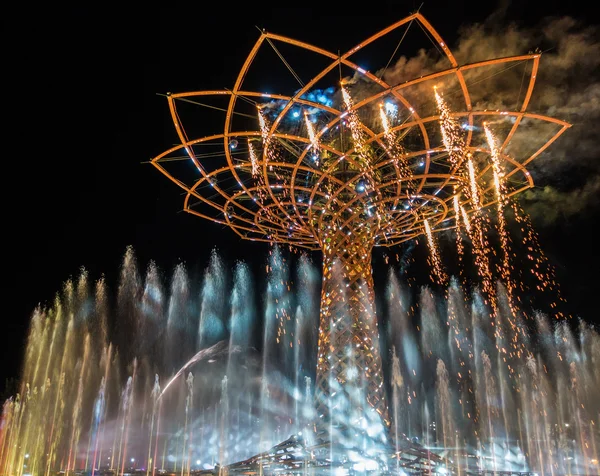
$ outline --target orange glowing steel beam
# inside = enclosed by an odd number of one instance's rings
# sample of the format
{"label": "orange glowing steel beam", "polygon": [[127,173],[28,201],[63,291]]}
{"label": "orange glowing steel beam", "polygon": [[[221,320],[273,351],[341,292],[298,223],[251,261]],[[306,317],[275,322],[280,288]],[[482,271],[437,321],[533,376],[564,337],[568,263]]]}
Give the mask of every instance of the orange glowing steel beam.
{"label": "orange glowing steel beam", "polygon": [[[377,200],[376,217],[360,218],[373,226],[382,226],[382,238],[394,237],[387,245],[422,233],[420,212],[425,213],[432,225],[432,232],[437,232],[439,224],[448,219],[448,204],[454,194],[444,190],[463,182],[463,178],[451,167],[440,174],[441,147],[431,144],[426,125],[439,120],[439,116],[422,117],[420,104],[412,104],[402,94],[404,89],[424,82],[456,76],[464,98],[465,109],[450,113],[452,118],[465,118],[471,126],[476,117],[504,115],[516,119],[500,150],[508,144],[524,118],[554,123],[561,129],[527,159],[513,158],[498,152],[506,165],[506,179],[520,171],[524,179],[524,185],[512,181],[508,197],[534,184],[525,167],[562,134],[571,125],[561,120],[527,112],[539,65],[540,54],[532,54],[490,59],[460,66],[445,41],[421,14],[416,13],[395,23],[359,43],[342,55],[296,40],[263,31],[243,64],[232,89],[175,93],[168,95],[169,109],[181,144],[152,159],[151,164],[174,183],[186,191],[184,210],[228,226],[244,238],[297,243],[318,248],[322,244],[319,239],[320,227],[325,226],[324,216],[339,221],[338,226],[342,229],[360,216],[360,209],[367,207],[372,199],[362,195],[352,196],[354,183],[360,175],[337,177],[338,162],[343,159],[351,170],[362,170],[354,157],[355,151],[351,144],[347,150],[321,139],[344,119],[345,111],[301,97],[310,91],[329,73],[339,66],[348,67],[382,90],[353,104],[352,110],[357,112],[388,96],[410,112],[410,121],[391,125],[389,130],[400,138],[414,127],[419,131],[423,144],[422,150],[407,150],[402,159],[411,167],[416,167],[416,157],[422,157],[425,165],[407,178],[400,175],[393,159],[385,156],[385,133],[379,126],[361,120],[357,124],[365,131],[365,144],[383,154],[366,173],[380,173],[387,178],[376,183],[372,192]],[[412,21],[418,21],[441,48],[449,61],[450,68],[425,75],[393,86],[351,61],[352,55],[389,33]],[[244,81],[260,49],[267,44],[267,40],[285,43],[332,60],[325,68],[292,95],[276,93],[269,94],[243,89]],[[473,111],[469,89],[462,73],[473,69],[525,61],[532,61],[531,75],[524,100],[518,111]],[[281,156],[256,161],[261,168],[261,184],[251,184],[245,179],[252,167],[251,161],[238,150],[234,156],[229,144],[230,139],[243,137],[261,139],[259,130],[232,131],[232,122],[240,97],[259,103],[263,101],[282,101],[282,107],[270,121],[268,136],[278,142],[283,141],[298,151],[293,155],[282,147]],[[177,111],[177,101],[211,96],[228,98],[223,133],[190,140]],[[313,108],[331,116],[324,125],[315,128],[315,138],[320,141],[320,149],[330,157],[328,167],[314,167],[307,156],[311,147],[311,139],[297,132],[291,133],[284,124],[285,115],[295,106]],[[190,186],[170,172],[169,158],[182,151],[187,153],[201,175]],[[413,181],[419,186],[412,193],[421,198],[414,202],[415,209],[403,213],[386,213],[387,208],[395,209],[401,200],[412,199],[402,190],[401,183]],[[221,141],[224,150],[208,164],[194,148],[212,141]],[[468,130],[466,151],[486,153],[482,148],[470,145],[472,132]],[[193,208],[203,204],[217,212],[217,218]],[[484,185],[481,190],[485,201],[481,206],[488,206],[489,187]],[[343,207],[353,207],[354,211],[342,217]],[[478,172],[478,180],[484,180],[486,168]],[[435,173],[431,173],[432,159],[437,161]],[[305,196],[301,203],[297,194]],[[256,205],[259,198],[263,205]]]}

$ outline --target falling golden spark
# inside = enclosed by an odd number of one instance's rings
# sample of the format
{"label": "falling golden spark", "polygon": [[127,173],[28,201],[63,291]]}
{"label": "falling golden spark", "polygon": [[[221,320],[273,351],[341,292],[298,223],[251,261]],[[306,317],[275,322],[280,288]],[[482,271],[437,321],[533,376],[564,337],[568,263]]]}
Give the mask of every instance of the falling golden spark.
{"label": "falling golden spark", "polygon": [[491,251],[486,233],[487,229],[488,221],[487,217],[482,214],[481,210],[477,210],[473,215],[473,219],[470,221],[464,208],[461,206],[461,213],[465,222],[465,226],[472,245],[476,268],[478,273],[482,280],[482,290],[487,297],[486,302],[489,302],[495,315],[496,309],[496,303],[493,276],[490,265],[489,255]]}
{"label": "falling golden spark", "polygon": [[[257,179],[259,184],[257,198],[258,203],[263,204],[265,200],[269,200],[269,194],[268,190],[276,189],[281,191],[281,197],[289,196],[289,188],[286,183],[287,177],[278,173],[273,168],[269,163],[277,158],[278,152],[275,146],[278,142],[273,142],[270,132],[270,126],[263,107],[258,107],[258,116],[263,144],[263,166],[267,166],[273,173],[277,182],[272,184],[267,184],[268,177],[267,173],[263,173],[257,172]],[[274,209],[267,207],[262,207],[265,215],[275,222],[280,222],[281,218]],[[286,218],[291,221],[294,221],[286,211]]]}
{"label": "falling golden spark", "polygon": [[[483,215],[480,195],[476,172],[471,153],[466,153],[466,143],[462,129],[457,120],[453,118],[451,112],[440,93],[434,88],[434,92],[440,116],[439,121],[443,144],[448,154],[450,163],[457,169],[466,155],[468,181],[469,185],[463,192],[469,197],[474,215],[471,223],[466,210],[458,203],[458,199],[455,195],[455,209],[456,219],[458,224],[459,208],[464,221],[466,230],[472,243],[478,273],[482,279],[483,290],[495,312],[496,304],[492,273],[490,268],[489,257],[490,249],[486,234],[487,226],[487,218]],[[458,252],[462,252],[462,242],[457,242]]]}
{"label": "falling golden spark", "polygon": [[313,123],[309,120],[308,113],[305,112],[304,116],[309,138],[311,143],[311,146],[313,153],[318,154],[320,149],[320,145],[319,140],[315,132]]}
{"label": "falling golden spark", "polygon": [[258,159],[257,154],[251,141],[249,140],[248,139],[249,156],[251,164],[252,169],[252,176],[255,177],[259,174],[259,170]]}
{"label": "falling golden spark", "polygon": [[467,233],[470,234],[471,232],[471,228],[470,219],[464,207],[460,205],[460,210]]}
{"label": "falling golden spark", "polygon": [[262,108],[258,108],[258,114],[261,133],[263,141],[263,145],[266,151],[268,147],[271,137],[269,133],[269,125]]}
{"label": "falling golden spark", "polygon": [[[394,165],[400,178],[408,178],[413,176],[405,158],[405,152],[396,135],[392,129],[388,115],[388,113],[381,103],[379,105],[380,118],[384,132],[384,143],[387,154],[394,160]],[[410,180],[404,184],[406,184],[407,193],[411,193],[412,188]]]}
{"label": "falling golden spark", "polygon": [[353,110],[353,102],[351,97],[346,88],[342,86],[342,93],[345,107],[346,107],[349,126],[356,150],[367,166],[370,165],[370,158],[365,146],[365,142],[364,131],[361,123],[355,110]]}
{"label": "falling golden spark", "polygon": [[479,188],[477,182],[476,173],[471,154],[467,154],[467,165],[470,188],[469,186],[470,198],[474,212],[474,216],[470,226],[467,230],[472,243],[478,273],[482,279],[482,290],[486,295],[495,315],[496,309],[496,304],[494,284],[488,256],[491,251],[487,237],[487,217],[482,212],[479,192]]}
{"label": "falling golden spark", "polygon": [[[258,107],[258,114],[260,127],[263,144],[263,158],[265,165],[269,162],[274,160],[276,155],[276,150],[272,143],[272,136],[270,133],[270,127],[264,108]],[[262,183],[264,186],[264,181]]]}
{"label": "falling golden spark", "polygon": [[394,139],[394,135],[392,131],[390,129],[390,124],[386,112],[383,107],[383,104],[379,104],[380,112],[380,117],[384,131],[384,136],[388,142],[392,142]]}
{"label": "falling golden spark", "polygon": [[477,186],[476,174],[474,166],[471,155],[469,153],[467,162],[469,177],[470,189],[472,205],[475,210],[480,210],[481,206],[479,197],[478,184]]}
{"label": "falling golden spark", "polygon": [[472,222],[474,234],[472,239],[475,253],[475,262],[479,273],[482,279],[482,290],[487,296],[490,304],[495,315],[496,312],[496,305],[495,290],[493,282],[493,275],[490,266],[489,253],[491,252],[486,234],[487,225],[487,221],[486,217],[480,216],[476,216],[474,222]]}
{"label": "falling golden spark", "polygon": [[[509,303],[513,314],[517,311],[514,301],[514,292],[516,286],[511,276],[510,248],[510,242],[507,230],[504,210],[506,202],[503,179],[504,175],[500,163],[500,155],[495,138],[487,123],[484,123],[484,129],[489,148],[492,165],[496,197],[497,219],[497,228],[500,239],[502,251],[502,263],[499,267],[500,275],[506,285]],[[511,324],[514,325],[511,320]]]}
{"label": "falling golden spark", "polygon": [[[460,226],[461,209],[459,203],[458,194],[453,195],[453,205],[455,214],[456,230],[456,244],[457,246],[458,260],[461,264],[464,252],[464,247],[462,242]],[[462,267],[461,272],[462,274]]]}
{"label": "falling golden spark", "polygon": [[434,280],[439,284],[445,284],[448,279],[443,267],[431,229],[428,220],[424,218],[424,225],[428,241],[430,252],[430,261],[434,275],[436,279]]}
{"label": "falling golden spark", "polygon": [[[539,242],[538,236],[531,223],[530,217],[518,205],[514,200],[511,204],[514,214],[515,220],[521,227],[521,239],[524,246],[527,251],[526,259],[530,261],[530,265],[521,267],[519,271],[529,270],[538,283],[536,289],[539,291],[547,294],[551,300],[550,307],[557,312],[553,315],[556,319],[563,318],[564,314],[558,309],[559,302],[566,302],[561,292],[556,276],[554,268],[550,263]],[[521,290],[525,290],[521,284]]]}
{"label": "falling golden spark", "polygon": [[455,167],[459,165],[464,156],[465,142],[461,127],[458,122],[452,116],[450,110],[435,86],[434,91],[437,104],[440,115],[439,119],[442,138],[445,148],[449,155],[450,163]]}

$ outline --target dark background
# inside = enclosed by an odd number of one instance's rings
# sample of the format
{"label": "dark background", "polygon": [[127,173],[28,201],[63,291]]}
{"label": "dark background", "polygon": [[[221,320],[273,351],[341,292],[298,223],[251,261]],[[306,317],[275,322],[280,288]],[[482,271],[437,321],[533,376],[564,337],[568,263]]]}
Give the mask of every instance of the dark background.
{"label": "dark background", "polygon": [[[90,2],[70,8],[56,4],[37,7],[27,4],[4,11],[2,61],[3,105],[2,176],[3,233],[2,343],[0,347],[0,386],[8,377],[18,377],[30,315],[38,303],[48,303],[69,277],[76,276],[83,265],[94,280],[104,273],[110,286],[116,287],[119,266],[127,245],[132,245],[142,267],[152,258],[162,269],[171,270],[180,260],[202,269],[214,247],[232,259],[265,260],[269,245],[240,242],[233,232],[182,212],[182,191],[146,163],[177,141],[164,98],[156,93],[231,87],[248,51],[259,35],[256,26],[333,50],[343,50],[416,10],[421,2],[404,1],[356,2],[335,2],[308,2],[316,7],[254,1],[238,7],[221,1],[204,7],[205,2],[174,3],[122,8],[108,2]],[[596,225],[599,216],[597,204],[558,222],[538,227],[541,244],[554,265],[573,314],[598,323],[595,294],[599,289]],[[493,13],[524,25],[535,25],[542,16],[571,15],[590,25],[595,15],[584,1],[500,4],[482,1],[424,2],[421,11],[451,46],[460,25],[484,21]]]}

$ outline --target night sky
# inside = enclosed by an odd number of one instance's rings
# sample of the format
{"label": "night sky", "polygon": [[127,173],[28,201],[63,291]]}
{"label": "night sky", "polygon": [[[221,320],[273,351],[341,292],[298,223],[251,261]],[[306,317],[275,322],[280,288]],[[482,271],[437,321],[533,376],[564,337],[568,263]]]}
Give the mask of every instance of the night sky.
{"label": "night sky", "polygon": [[[162,270],[171,270],[180,260],[193,267],[204,268],[214,246],[229,259],[265,260],[269,245],[241,242],[233,232],[180,211],[183,205],[182,191],[145,162],[177,142],[163,93],[231,87],[247,53],[259,35],[256,26],[332,50],[344,50],[417,9],[421,2],[405,1],[366,2],[364,10],[343,2],[309,2],[318,6],[306,7],[250,1],[238,10],[222,1],[204,9],[199,2],[122,9],[105,2],[89,2],[70,8],[56,5],[15,7],[3,18],[3,245],[2,340],[0,348],[0,390],[6,378],[18,377],[29,318],[37,303],[49,303],[68,277],[77,277],[83,265],[94,281],[104,273],[111,288],[116,288],[119,268],[126,247],[132,244],[141,267],[154,259]],[[599,323],[596,301],[600,283],[596,228],[600,213],[596,183],[589,179],[600,175],[600,154],[588,153],[600,147],[600,138],[587,138],[585,158],[578,164],[579,156],[568,157],[573,166],[556,168],[554,177],[542,176],[541,188],[548,183],[562,188],[564,199],[582,200],[583,206],[557,207],[554,215],[533,216],[542,246],[554,266],[572,314]],[[543,2],[543,7],[529,2],[496,5],[492,2],[425,2],[420,10],[451,46],[456,40],[460,26],[477,22],[501,25],[516,21],[519,28],[535,28],[544,16],[572,16],[586,26],[595,28],[592,7],[583,1]],[[600,88],[595,88],[596,97],[589,97],[594,122],[580,122],[565,133],[599,124]]]}

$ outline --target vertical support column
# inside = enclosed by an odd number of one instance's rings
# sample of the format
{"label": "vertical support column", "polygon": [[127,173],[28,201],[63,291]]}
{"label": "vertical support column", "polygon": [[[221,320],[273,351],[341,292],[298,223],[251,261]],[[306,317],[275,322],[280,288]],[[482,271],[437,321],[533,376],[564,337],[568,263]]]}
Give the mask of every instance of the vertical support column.
{"label": "vertical support column", "polygon": [[316,383],[316,404],[318,416],[336,426],[346,425],[355,427],[361,424],[358,420],[365,418],[372,423],[377,422],[385,427],[389,427],[388,415],[379,345],[379,334],[374,302],[374,290],[371,263],[371,252],[373,243],[369,236],[352,236],[346,233],[339,243],[329,243],[324,247],[322,292],[321,299]]}

